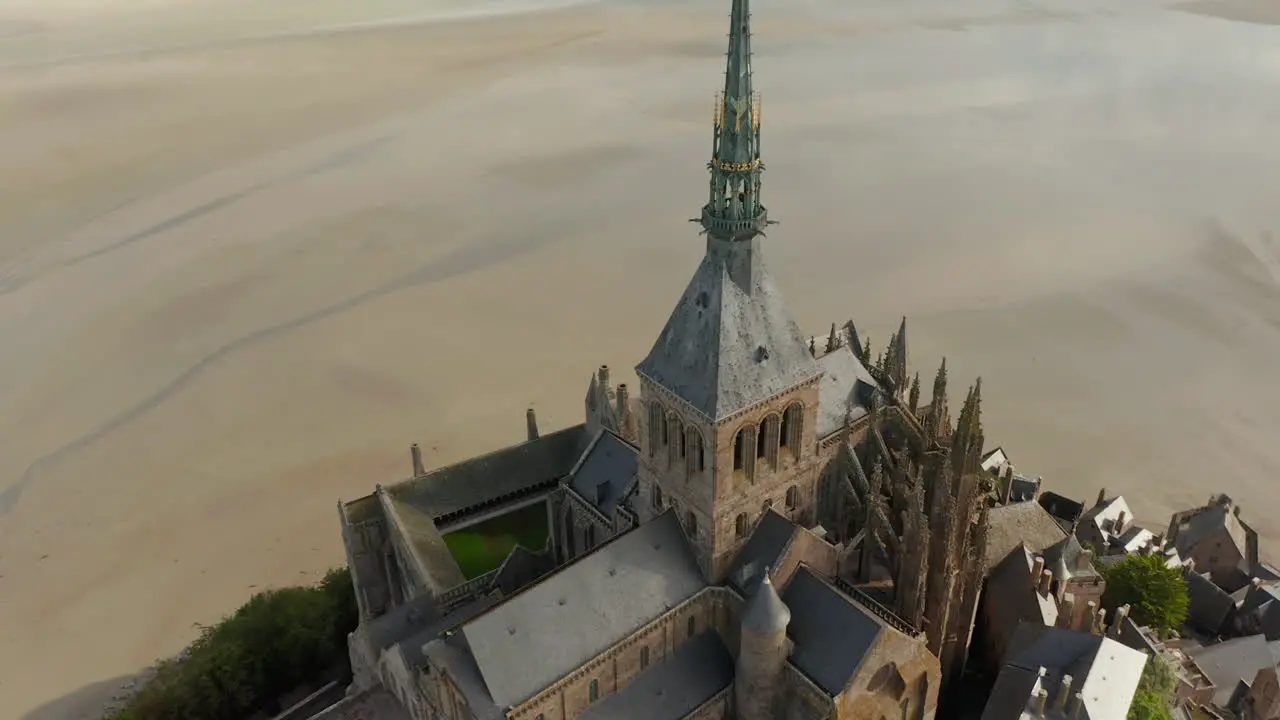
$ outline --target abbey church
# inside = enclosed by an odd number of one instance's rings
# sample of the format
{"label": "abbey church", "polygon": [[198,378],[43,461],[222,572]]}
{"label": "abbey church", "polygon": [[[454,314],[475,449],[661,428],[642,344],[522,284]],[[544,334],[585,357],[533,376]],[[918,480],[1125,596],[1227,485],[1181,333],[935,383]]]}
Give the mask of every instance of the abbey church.
{"label": "abbey church", "polygon": [[[413,477],[339,506],[344,543],[356,590],[361,625],[350,637],[355,692],[391,695],[400,717],[421,720],[717,719],[934,718],[939,699],[964,673],[986,565],[994,490],[982,468],[981,383],[975,384],[952,422],[944,361],[927,399],[909,370],[906,321],[876,358],[852,322],[833,325],[823,340],[804,335],[792,318],[762,254],[769,218],[764,202],[759,96],[753,92],[748,0],[733,0],[724,91],[716,114],[709,197],[700,214],[706,252],[648,355],[635,367],[639,387],[615,384],[603,365],[591,376],[582,424],[543,435],[529,410],[526,442],[447,467],[428,470],[413,447]],[[545,547],[516,547],[499,566],[479,574],[464,574],[445,537],[530,508],[547,523]]]}

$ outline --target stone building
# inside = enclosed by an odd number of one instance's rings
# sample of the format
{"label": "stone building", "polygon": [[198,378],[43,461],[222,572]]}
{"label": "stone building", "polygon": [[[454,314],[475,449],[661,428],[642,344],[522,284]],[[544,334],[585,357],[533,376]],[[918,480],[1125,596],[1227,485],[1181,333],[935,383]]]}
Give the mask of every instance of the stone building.
{"label": "stone building", "polygon": [[[350,642],[356,695],[376,690],[394,695],[412,718],[555,720],[574,718],[933,718],[941,691],[964,670],[988,556],[989,506],[999,499],[982,461],[981,382],[975,384],[953,422],[945,360],[923,405],[918,377],[909,376],[905,319],[875,361],[851,322],[832,327],[823,345],[802,335],[765,263],[761,248],[769,218],[762,200],[759,96],[753,91],[748,0],[733,0],[724,92],[716,106],[709,197],[698,220],[706,237],[706,252],[648,355],[637,366],[638,386],[614,385],[604,365],[589,380],[584,424],[542,435],[530,410],[525,443],[428,473],[413,447],[413,478],[339,506],[342,528],[362,619]],[[517,548],[501,568],[467,579],[444,543],[444,535],[514,510],[544,507],[551,538],[543,548]]]}
{"label": "stone building", "polygon": [[1126,717],[1148,658],[1148,654],[1124,645],[1115,638],[1123,618],[1113,625],[1103,627],[1101,619],[1087,630],[1024,624],[1013,639],[1009,661],[1003,666],[981,720],[1121,720]]}
{"label": "stone building", "polygon": [[1167,533],[1167,541],[1182,559],[1193,562],[1196,571],[1208,573],[1215,584],[1227,591],[1232,592],[1248,585],[1259,562],[1257,533],[1239,517],[1240,507],[1227,495],[1216,495],[1204,506],[1176,513],[1172,516]]}

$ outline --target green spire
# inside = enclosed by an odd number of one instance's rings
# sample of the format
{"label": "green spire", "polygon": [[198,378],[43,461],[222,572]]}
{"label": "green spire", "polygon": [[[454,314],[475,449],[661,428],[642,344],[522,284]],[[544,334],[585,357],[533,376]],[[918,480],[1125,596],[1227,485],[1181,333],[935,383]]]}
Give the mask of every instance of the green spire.
{"label": "green spire", "polygon": [[760,234],[768,223],[766,208],[760,203],[761,173],[764,168],[760,158],[759,128],[760,124],[760,102],[752,87],[749,0],[733,0],[724,92],[717,102],[714,118],[713,156],[709,166],[711,174],[709,202],[704,206],[700,221],[706,233],[721,240],[748,240]]}

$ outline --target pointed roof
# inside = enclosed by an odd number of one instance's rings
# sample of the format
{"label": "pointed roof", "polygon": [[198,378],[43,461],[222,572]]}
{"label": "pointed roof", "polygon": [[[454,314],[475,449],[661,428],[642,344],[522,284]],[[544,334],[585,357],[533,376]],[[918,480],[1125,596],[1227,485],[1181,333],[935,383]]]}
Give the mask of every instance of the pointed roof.
{"label": "pointed roof", "polygon": [[716,113],[710,196],[700,218],[708,242],[705,255],[648,356],[636,367],[637,373],[666,388],[713,422],[822,374],[809,351],[807,342],[792,318],[760,254],[760,238],[769,222],[760,198],[762,165],[759,152],[759,105],[752,92],[749,0],[733,0],[723,101]]}
{"label": "pointed roof", "polygon": [[767,269],[760,263],[750,288],[742,288],[730,278],[725,255],[708,253],[703,259],[647,357],[636,368],[637,372],[673,393],[709,419],[718,420],[817,376],[821,373]]}
{"label": "pointed roof", "polygon": [[791,619],[791,614],[789,609],[779,596],[769,576],[766,574],[747,604],[742,621],[743,628],[761,633],[771,633],[785,630]]}

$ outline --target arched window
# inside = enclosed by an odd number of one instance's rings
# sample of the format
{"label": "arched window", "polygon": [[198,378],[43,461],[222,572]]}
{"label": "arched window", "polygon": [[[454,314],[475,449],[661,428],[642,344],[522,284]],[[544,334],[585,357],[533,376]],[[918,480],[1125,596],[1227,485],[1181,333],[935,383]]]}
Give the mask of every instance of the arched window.
{"label": "arched window", "polygon": [[695,433],[694,437],[696,442],[694,459],[696,470],[700,473],[705,471],[705,448],[700,434]]}
{"label": "arched window", "polygon": [[642,646],[640,650],[640,668],[643,669],[647,668],[649,661],[649,646]]}
{"label": "arched window", "polygon": [[743,427],[736,433],[734,443],[734,471],[745,470],[746,458],[747,428]]}
{"label": "arched window", "polygon": [[696,539],[698,532],[698,528],[697,517],[691,510],[687,514],[687,518],[688,534],[691,539]]}
{"label": "arched window", "polygon": [[664,412],[660,404],[656,400],[649,405],[648,429],[649,443],[649,453],[651,457],[655,456],[657,449],[662,442],[661,438]]}
{"label": "arched window", "polygon": [[589,702],[595,702],[599,697],[599,688],[598,679],[591,679],[589,686]]}
{"label": "arched window", "polygon": [[787,509],[793,510],[798,506],[799,500],[799,491],[798,487],[793,485],[787,489],[785,500]]}
{"label": "arched window", "polygon": [[663,497],[661,487],[656,484],[652,486],[652,492],[651,494],[653,507],[658,510],[663,509]]}
{"label": "arched window", "polygon": [[668,459],[668,467],[673,467],[678,457],[683,457],[684,449],[683,424],[679,417],[673,413],[667,415],[666,420],[666,426],[668,450],[667,461]]}
{"label": "arched window", "polygon": [[685,468],[687,476],[692,476],[704,470],[704,463],[703,448],[701,436],[695,426],[690,425],[685,428],[684,438],[687,450],[685,457]]}
{"label": "arched window", "polygon": [[746,513],[740,513],[735,519],[735,532],[737,537],[740,538],[745,537],[748,529],[748,519]]}
{"label": "arched window", "polygon": [[780,419],[778,415],[769,415],[762,421],[758,432],[757,449],[758,457],[764,458],[773,469],[778,467]]}
{"label": "arched window", "polygon": [[780,446],[789,448],[792,458],[799,459],[801,452],[801,439],[803,435],[803,405],[797,402],[790,405],[783,414],[780,438]]}
{"label": "arched window", "polygon": [[669,443],[669,435],[668,420],[666,415],[663,413],[660,417],[660,437],[662,446],[667,447]]}

